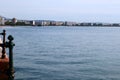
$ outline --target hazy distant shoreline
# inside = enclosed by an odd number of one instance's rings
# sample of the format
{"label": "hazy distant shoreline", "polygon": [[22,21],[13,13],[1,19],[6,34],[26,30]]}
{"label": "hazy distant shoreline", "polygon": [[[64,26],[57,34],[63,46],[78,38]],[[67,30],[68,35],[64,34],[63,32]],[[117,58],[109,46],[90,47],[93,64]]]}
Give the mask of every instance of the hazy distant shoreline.
{"label": "hazy distant shoreline", "polygon": [[95,22],[78,22],[64,21],[57,21],[53,20],[55,21],[51,20],[21,20],[14,18],[10,19],[0,16],[0,26],[70,26],[85,27],[120,27],[120,23],[109,23]]}

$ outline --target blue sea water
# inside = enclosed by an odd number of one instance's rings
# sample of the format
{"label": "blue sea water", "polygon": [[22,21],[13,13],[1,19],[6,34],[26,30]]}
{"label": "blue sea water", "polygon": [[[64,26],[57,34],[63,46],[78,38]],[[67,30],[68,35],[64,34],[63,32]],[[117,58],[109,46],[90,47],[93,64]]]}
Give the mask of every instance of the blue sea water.
{"label": "blue sea water", "polygon": [[120,80],[120,28],[118,27],[2,27],[1,29],[0,27],[0,31],[1,33],[3,29],[6,29],[8,35],[10,34],[14,36],[15,40],[14,41],[16,45],[14,49],[14,67],[16,72],[15,75],[15,80]]}

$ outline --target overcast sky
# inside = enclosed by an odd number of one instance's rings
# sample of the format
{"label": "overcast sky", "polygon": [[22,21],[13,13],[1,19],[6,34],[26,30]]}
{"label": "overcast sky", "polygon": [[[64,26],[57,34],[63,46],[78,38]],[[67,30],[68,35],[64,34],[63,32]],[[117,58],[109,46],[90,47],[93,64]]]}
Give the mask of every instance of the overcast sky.
{"label": "overcast sky", "polygon": [[11,18],[16,17],[18,19],[37,19],[54,20],[60,20],[65,21],[65,20],[69,21],[86,22],[120,22],[120,0],[0,0],[0,15]]}

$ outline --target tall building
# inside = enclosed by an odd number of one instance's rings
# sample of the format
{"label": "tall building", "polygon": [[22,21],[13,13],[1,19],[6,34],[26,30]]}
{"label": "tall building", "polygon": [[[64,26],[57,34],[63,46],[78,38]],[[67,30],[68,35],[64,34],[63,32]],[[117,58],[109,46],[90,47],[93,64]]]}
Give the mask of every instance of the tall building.
{"label": "tall building", "polygon": [[1,26],[5,25],[5,19],[4,18],[0,16],[0,25],[3,25]]}
{"label": "tall building", "polygon": [[35,26],[36,25],[34,20],[29,22],[31,23],[30,24],[33,26]]}

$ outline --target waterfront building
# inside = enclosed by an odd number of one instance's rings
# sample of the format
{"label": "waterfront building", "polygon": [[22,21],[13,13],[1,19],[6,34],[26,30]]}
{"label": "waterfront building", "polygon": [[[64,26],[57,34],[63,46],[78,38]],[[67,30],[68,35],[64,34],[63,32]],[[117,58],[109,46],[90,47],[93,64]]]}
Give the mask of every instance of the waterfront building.
{"label": "waterfront building", "polygon": [[81,23],[76,23],[75,27],[76,26],[81,26]]}
{"label": "waterfront building", "polygon": [[103,23],[103,26],[112,26],[112,24],[108,23]]}
{"label": "waterfront building", "polygon": [[47,24],[47,22],[45,21],[41,21],[41,25],[43,26],[46,26]]}
{"label": "waterfront building", "polygon": [[5,18],[4,18],[0,16],[0,25],[3,25],[1,26],[5,25]]}
{"label": "waterfront building", "polygon": [[32,26],[35,26],[36,25],[34,20],[32,21],[31,22]]}
{"label": "waterfront building", "polygon": [[50,25],[50,21],[43,20],[42,22],[42,26],[49,26]]}
{"label": "waterfront building", "polygon": [[56,21],[50,21],[50,26],[56,26]]}
{"label": "waterfront building", "polygon": [[41,26],[41,21],[40,20],[36,20],[35,23],[36,26]]}
{"label": "waterfront building", "polygon": [[91,23],[91,26],[103,26],[103,24],[101,23]]}
{"label": "waterfront building", "polygon": [[56,24],[54,25],[59,26],[63,26],[64,24],[65,23],[61,21],[57,21],[55,22]]}
{"label": "waterfront building", "polygon": [[89,23],[80,23],[80,26],[91,26],[93,24]]}
{"label": "waterfront building", "polygon": [[76,24],[76,22],[67,22],[67,21],[63,24],[66,26],[75,26]]}
{"label": "waterfront building", "polygon": [[20,25],[31,26],[35,26],[35,21],[33,20],[17,20],[17,24],[15,25]]}
{"label": "waterfront building", "polygon": [[31,22],[26,20],[25,22],[24,20],[25,25],[30,25],[31,23]]}
{"label": "waterfront building", "polygon": [[48,20],[37,20],[36,22],[35,20],[35,25],[40,26],[50,26],[50,21]]}
{"label": "waterfront building", "polygon": [[118,23],[113,23],[112,26],[120,26],[120,24]]}

